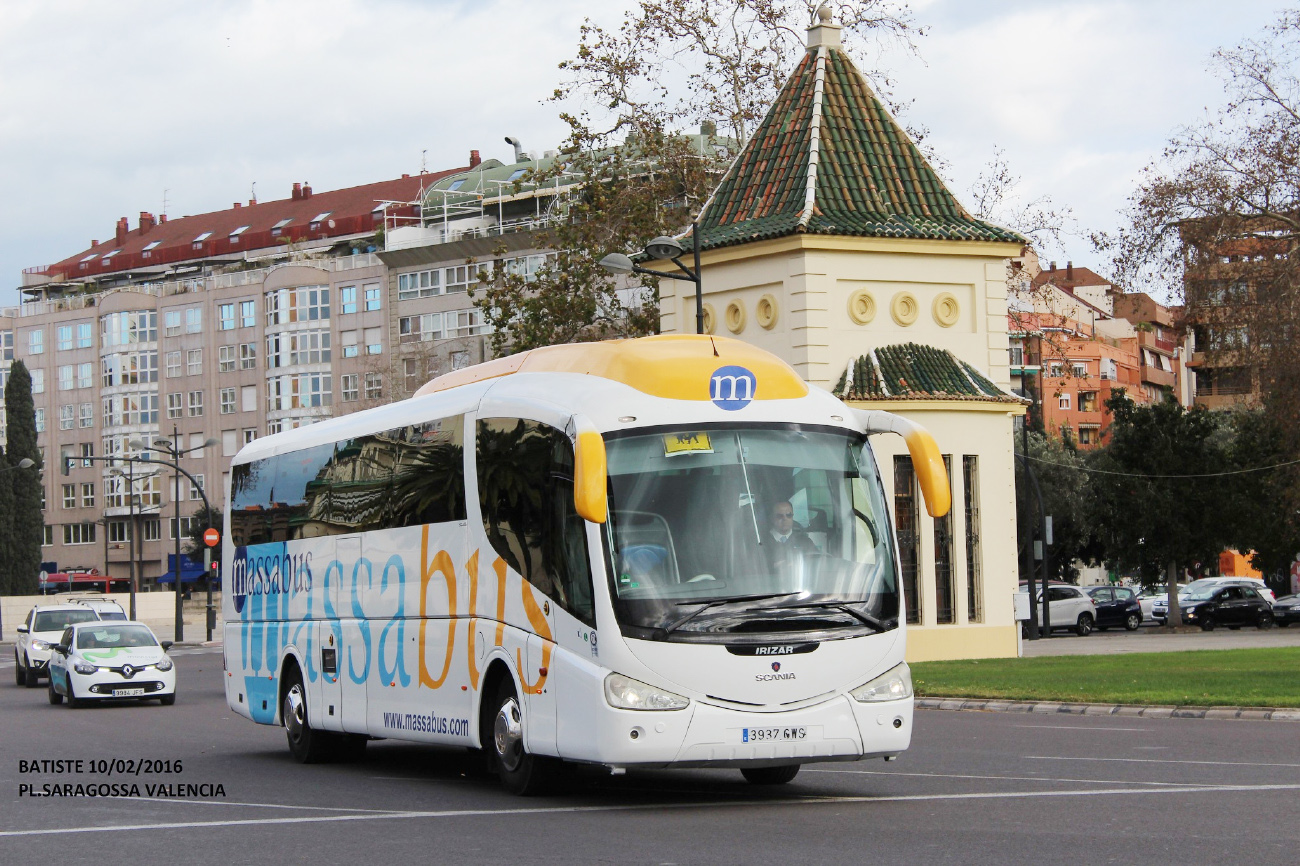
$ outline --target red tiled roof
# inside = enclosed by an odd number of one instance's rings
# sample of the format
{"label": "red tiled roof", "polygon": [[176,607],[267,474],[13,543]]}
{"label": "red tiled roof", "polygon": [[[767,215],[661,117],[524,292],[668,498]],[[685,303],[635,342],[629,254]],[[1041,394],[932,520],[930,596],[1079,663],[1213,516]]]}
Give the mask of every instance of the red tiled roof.
{"label": "red tiled roof", "polygon": [[[226,210],[169,220],[124,231],[124,220],[119,222],[118,236],[82,251],[48,267],[49,276],[73,279],[223,255],[240,255],[245,251],[268,248],[289,240],[296,242],[331,238],[372,231],[381,225],[372,212],[379,201],[417,201],[422,189],[451,174],[468,170],[464,167],[411,176],[325,192],[313,192],[305,186],[300,197],[232,207]],[[313,218],[326,212],[330,215],[314,230],[310,229]],[[272,235],[275,225],[289,219],[278,234]],[[231,233],[245,227],[231,244]],[[156,244],[145,258],[145,246]],[[207,233],[203,241],[195,240]]]}
{"label": "red tiled roof", "polygon": [[1043,270],[1033,279],[1033,286],[1038,287],[1050,282],[1059,288],[1066,289],[1072,289],[1079,286],[1114,286],[1110,280],[1099,275],[1088,268],[1077,266],[1071,266],[1067,269],[1051,269]]}

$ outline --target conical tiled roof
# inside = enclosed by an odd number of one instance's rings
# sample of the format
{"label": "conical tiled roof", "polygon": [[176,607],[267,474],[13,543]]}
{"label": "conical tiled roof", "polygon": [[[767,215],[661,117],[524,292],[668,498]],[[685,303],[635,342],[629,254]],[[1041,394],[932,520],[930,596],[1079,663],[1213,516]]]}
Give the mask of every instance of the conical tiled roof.
{"label": "conical tiled roof", "polygon": [[1025,242],[1021,235],[973,217],[963,209],[914,144],[881,103],[838,43],[838,28],[829,40],[814,26],[812,44],[758,128],[701,212],[699,224],[702,249],[734,245],[802,232],[873,237]]}
{"label": "conical tiled roof", "polygon": [[876,348],[851,361],[832,392],[838,397],[849,400],[937,400],[975,401],[1024,404],[1030,402],[996,385],[972,365],[957,358],[951,351],[921,344],[907,343]]}

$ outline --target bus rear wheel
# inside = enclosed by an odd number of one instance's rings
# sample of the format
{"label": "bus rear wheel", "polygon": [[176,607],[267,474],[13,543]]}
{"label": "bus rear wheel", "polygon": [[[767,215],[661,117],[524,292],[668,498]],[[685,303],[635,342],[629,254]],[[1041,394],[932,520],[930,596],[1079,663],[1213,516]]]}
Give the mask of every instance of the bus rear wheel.
{"label": "bus rear wheel", "polygon": [[557,768],[555,759],[529,754],[524,747],[524,718],[513,683],[507,678],[502,681],[493,704],[494,710],[490,718],[490,728],[485,743],[491,762],[502,784],[510,793],[522,796],[530,796],[543,793],[551,787]]}
{"label": "bus rear wheel", "polygon": [[742,768],[741,772],[744,778],[751,784],[764,785],[776,785],[788,783],[794,779],[798,773],[801,765],[796,764],[782,766],[750,768]]}
{"label": "bus rear wheel", "polygon": [[328,762],[334,758],[334,737],[327,732],[317,730],[312,727],[309,719],[305,691],[300,673],[295,668],[288,676],[282,708],[282,718],[290,751],[296,761],[306,764]]}

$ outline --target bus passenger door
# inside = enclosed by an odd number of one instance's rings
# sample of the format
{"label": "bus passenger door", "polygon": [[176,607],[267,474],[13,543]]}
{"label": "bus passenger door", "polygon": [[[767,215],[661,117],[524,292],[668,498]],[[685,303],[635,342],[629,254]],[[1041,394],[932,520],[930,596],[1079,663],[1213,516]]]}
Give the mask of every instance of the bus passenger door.
{"label": "bus passenger door", "polygon": [[[556,663],[557,644],[530,630],[527,639],[527,657],[524,670],[520,672],[526,694],[526,747],[530,752],[546,755],[556,755],[556,698],[555,679],[549,674]],[[554,606],[537,592],[535,596],[542,607],[546,633],[553,637],[555,626]],[[535,622],[532,628],[537,629],[540,624]]]}
{"label": "bus passenger door", "polygon": [[[341,630],[339,626],[340,573],[336,546],[325,539],[317,539],[315,545],[322,560],[329,564],[322,576],[324,584],[317,608],[311,612],[315,620],[309,624],[314,628],[314,639],[312,643],[313,663],[318,675],[316,685],[320,701],[312,708],[311,724],[323,730],[342,731],[342,689],[340,659]],[[323,542],[326,549],[320,549]]]}
{"label": "bus passenger door", "polygon": [[373,652],[369,624],[357,607],[375,577],[369,563],[364,559],[361,538],[355,537],[339,537],[336,548],[341,577],[337,585],[331,584],[333,606],[339,618],[341,637],[337,662],[340,688],[342,730],[354,733],[368,733],[366,692]]}

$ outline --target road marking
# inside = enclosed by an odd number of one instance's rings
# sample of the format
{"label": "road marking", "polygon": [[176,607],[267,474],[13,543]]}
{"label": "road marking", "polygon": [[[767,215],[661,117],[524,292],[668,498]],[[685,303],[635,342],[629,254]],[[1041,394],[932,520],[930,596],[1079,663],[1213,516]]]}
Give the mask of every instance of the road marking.
{"label": "road marking", "polygon": [[1055,756],[1023,756],[1028,759],[1076,761],[1152,763],[1225,766],[1271,767],[1300,768],[1300,764],[1271,762],[1239,762],[1163,759],[1124,758],[1114,757],[1077,757]]}
{"label": "road marking", "polygon": [[628,812],[674,809],[724,808],[741,806],[869,804],[903,802],[981,800],[1193,793],[1243,793],[1300,790],[1300,784],[1238,786],[1194,786],[1155,788],[1118,788],[1081,791],[991,792],[957,794],[932,794],[873,797],[869,796],[758,800],[750,799],[732,801],[585,806],[540,807],[530,808],[429,811],[401,811],[361,815],[353,814],[324,816],[115,825],[0,831],[0,838],[110,832],[122,832],[300,824],[353,821],[491,817],[519,815],[594,813],[619,811]]}
{"label": "road marking", "polygon": [[1109,732],[1140,732],[1144,733],[1153,732],[1153,729],[1121,727],[1111,727],[1071,726],[1047,724],[1021,724],[1012,726],[1018,728],[1038,729],[1047,730],[1075,730]]}
{"label": "road marking", "polygon": [[[806,768],[801,772],[875,775],[880,776],[897,776],[1010,781],[1022,781],[1099,784],[1137,784],[1159,786],[1186,786],[1191,783],[1181,782],[1137,781],[1131,780],[1108,780],[1050,777],[924,773],[879,771],[863,770],[819,768]],[[1213,783],[1206,783],[1204,787],[1210,787]]]}

